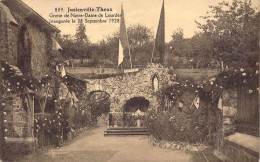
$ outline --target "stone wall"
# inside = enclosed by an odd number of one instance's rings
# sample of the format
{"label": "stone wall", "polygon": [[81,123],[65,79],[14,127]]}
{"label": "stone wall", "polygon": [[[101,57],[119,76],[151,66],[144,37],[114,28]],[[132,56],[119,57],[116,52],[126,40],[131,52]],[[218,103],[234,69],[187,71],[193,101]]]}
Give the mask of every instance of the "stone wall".
{"label": "stone wall", "polygon": [[31,63],[32,75],[38,78],[39,78],[47,74],[49,70],[47,66],[48,62],[48,53],[51,51],[48,51],[48,46],[47,42],[51,42],[51,38],[50,40],[47,40],[47,33],[44,32],[39,30],[40,29],[31,24],[28,24],[28,30],[31,37],[32,46],[31,55]]}
{"label": "stone wall", "polygon": [[[31,45],[30,54],[31,52],[31,72],[33,77],[40,78],[47,74],[49,70],[48,65],[49,60],[48,56],[51,55],[51,50],[52,42],[51,38],[50,33],[44,30],[35,24],[31,21],[28,21],[23,18],[27,16],[21,11],[11,10],[11,13],[15,19],[20,25],[16,25],[7,21],[7,20],[3,21],[0,25],[0,31],[5,34],[0,36],[4,38],[0,40],[0,54],[2,59],[8,62],[12,65],[18,66],[18,61],[17,63],[18,55],[22,53],[20,52],[18,47],[19,45],[19,40],[20,34],[22,27],[26,27],[26,28],[29,33],[29,38]],[[1,15],[1,20],[7,19],[6,15]],[[21,51],[25,49],[20,49]]]}
{"label": "stone wall", "polygon": [[7,54],[8,54],[7,56],[9,64],[13,65],[17,65],[17,51],[18,53],[17,48],[18,50],[17,46],[18,40],[17,42],[18,38],[18,27],[10,23],[8,24],[7,25],[7,32],[8,30],[7,35],[8,50]]}
{"label": "stone wall", "polygon": [[224,136],[226,136],[232,134],[235,130],[235,119],[237,112],[237,97],[238,91],[235,89],[226,89],[225,91],[224,89],[222,96],[223,94],[223,128]]}
{"label": "stone wall", "polygon": [[224,144],[221,150],[227,158],[227,160],[237,162],[258,162],[259,160],[259,138],[254,136],[249,135],[240,133],[236,133],[234,134],[224,138]]}
{"label": "stone wall", "polygon": [[25,111],[25,102],[19,95],[11,95],[6,102],[6,105],[4,110],[6,114],[5,117],[5,124],[6,134],[5,134],[7,138],[29,137],[33,136],[32,135],[31,127],[32,117],[29,113],[31,112],[29,108],[28,109],[27,107]]}
{"label": "stone wall", "polygon": [[29,153],[35,151],[37,144],[37,139],[33,137],[32,130],[33,120],[31,107],[33,103],[32,100],[31,96],[28,96],[30,99],[28,103],[25,99],[24,96],[22,98],[21,94],[8,94],[10,95],[6,96],[5,104],[3,112],[4,122],[4,131],[5,145],[4,149],[5,155],[4,159],[9,160],[11,161],[14,156],[12,155],[24,155]]}
{"label": "stone wall", "polygon": [[[159,104],[153,88],[152,81],[153,76],[156,75],[159,80],[159,90],[163,86],[165,82],[168,82],[168,69],[162,67],[158,65],[153,65],[150,67],[148,67],[137,72],[125,74],[123,75],[112,77],[104,79],[86,79],[87,83],[87,94],[96,91],[104,91],[110,95],[110,111],[118,116],[119,112],[123,112],[123,107],[126,102],[132,98],[137,97],[143,97],[149,101],[150,108],[158,108]],[[121,117],[116,117],[119,118]]]}
{"label": "stone wall", "polygon": [[6,15],[2,9],[0,9],[0,34],[1,32],[0,39],[0,53],[1,59],[8,60],[8,54],[7,56],[8,51],[7,48],[8,50],[7,46],[8,48],[7,33],[7,23],[4,22],[7,22],[7,18]]}

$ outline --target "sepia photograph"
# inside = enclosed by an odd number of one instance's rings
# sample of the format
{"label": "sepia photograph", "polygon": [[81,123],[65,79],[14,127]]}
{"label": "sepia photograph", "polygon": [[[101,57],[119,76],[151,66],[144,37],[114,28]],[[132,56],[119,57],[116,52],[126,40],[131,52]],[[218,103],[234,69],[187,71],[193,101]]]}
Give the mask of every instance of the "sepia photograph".
{"label": "sepia photograph", "polygon": [[118,0],[0,0],[0,162],[259,162],[260,143],[259,130],[259,115],[260,86],[259,82],[260,58],[260,2],[256,0]]}

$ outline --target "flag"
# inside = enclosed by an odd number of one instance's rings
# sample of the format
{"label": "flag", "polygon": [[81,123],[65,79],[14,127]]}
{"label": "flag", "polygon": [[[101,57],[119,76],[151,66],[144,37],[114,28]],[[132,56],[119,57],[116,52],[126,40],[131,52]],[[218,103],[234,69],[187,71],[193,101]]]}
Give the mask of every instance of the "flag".
{"label": "flag", "polygon": [[218,104],[218,108],[222,110],[223,110],[223,100],[221,96],[219,98]]}
{"label": "flag", "polygon": [[119,50],[118,63],[118,67],[123,61],[124,55],[123,54],[123,50],[124,52],[121,41],[120,40],[119,38]]}
{"label": "flag", "polygon": [[194,100],[193,102],[194,106],[198,109],[199,107],[200,99],[198,95],[197,95]]}
{"label": "flag", "polygon": [[158,25],[156,37],[154,46],[154,50],[152,56],[152,60],[162,63],[163,63],[165,50],[165,16],[164,5],[164,1],[163,1],[160,17],[159,21],[159,25]]}
{"label": "flag", "polygon": [[[124,54],[124,50],[127,48],[129,48],[129,44],[128,40],[126,27],[124,17],[124,12],[122,4],[121,6],[121,15],[120,26],[119,41],[119,53],[118,62],[118,66],[123,62]],[[129,54],[130,56],[130,53]],[[131,60],[131,57],[130,58]]]}

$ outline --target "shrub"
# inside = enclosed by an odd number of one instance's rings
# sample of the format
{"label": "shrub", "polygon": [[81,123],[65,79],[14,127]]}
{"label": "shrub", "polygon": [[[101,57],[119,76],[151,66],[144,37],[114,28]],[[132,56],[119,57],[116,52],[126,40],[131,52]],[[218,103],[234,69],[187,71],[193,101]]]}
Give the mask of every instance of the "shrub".
{"label": "shrub", "polygon": [[172,113],[168,112],[163,112],[157,113],[154,111],[149,111],[146,120],[148,130],[155,138],[159,140],[176,141],[193,143],[200,142],[205,142],[207,136],[208,130],[206,116],[204,115],[198,115],[195,113],[189,114],[185,114],[181,112],[176,112]]}

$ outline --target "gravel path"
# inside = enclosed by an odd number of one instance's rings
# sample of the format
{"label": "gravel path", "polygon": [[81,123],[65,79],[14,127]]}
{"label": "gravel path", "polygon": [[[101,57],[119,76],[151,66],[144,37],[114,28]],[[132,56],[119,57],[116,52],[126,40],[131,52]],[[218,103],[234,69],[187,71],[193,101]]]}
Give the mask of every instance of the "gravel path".
{"label": "gravel path", "polygon": [[163,149],[151,146],[148,142],[148,138],[141,136],[109,136],[104,137],[103,133],[105,129],[104,127],[93,129],[88,131],[93,131],[88,135],[83,137],[77,140],[72,143],[62,147],[58,149],[51,149],[41,155],[39,155],[36,157],[29,157],[23,161],[32,162],[94,162],[167,162],[186,162],[191,161],[192,155],[183,151],[174,151],[167,149]]}

